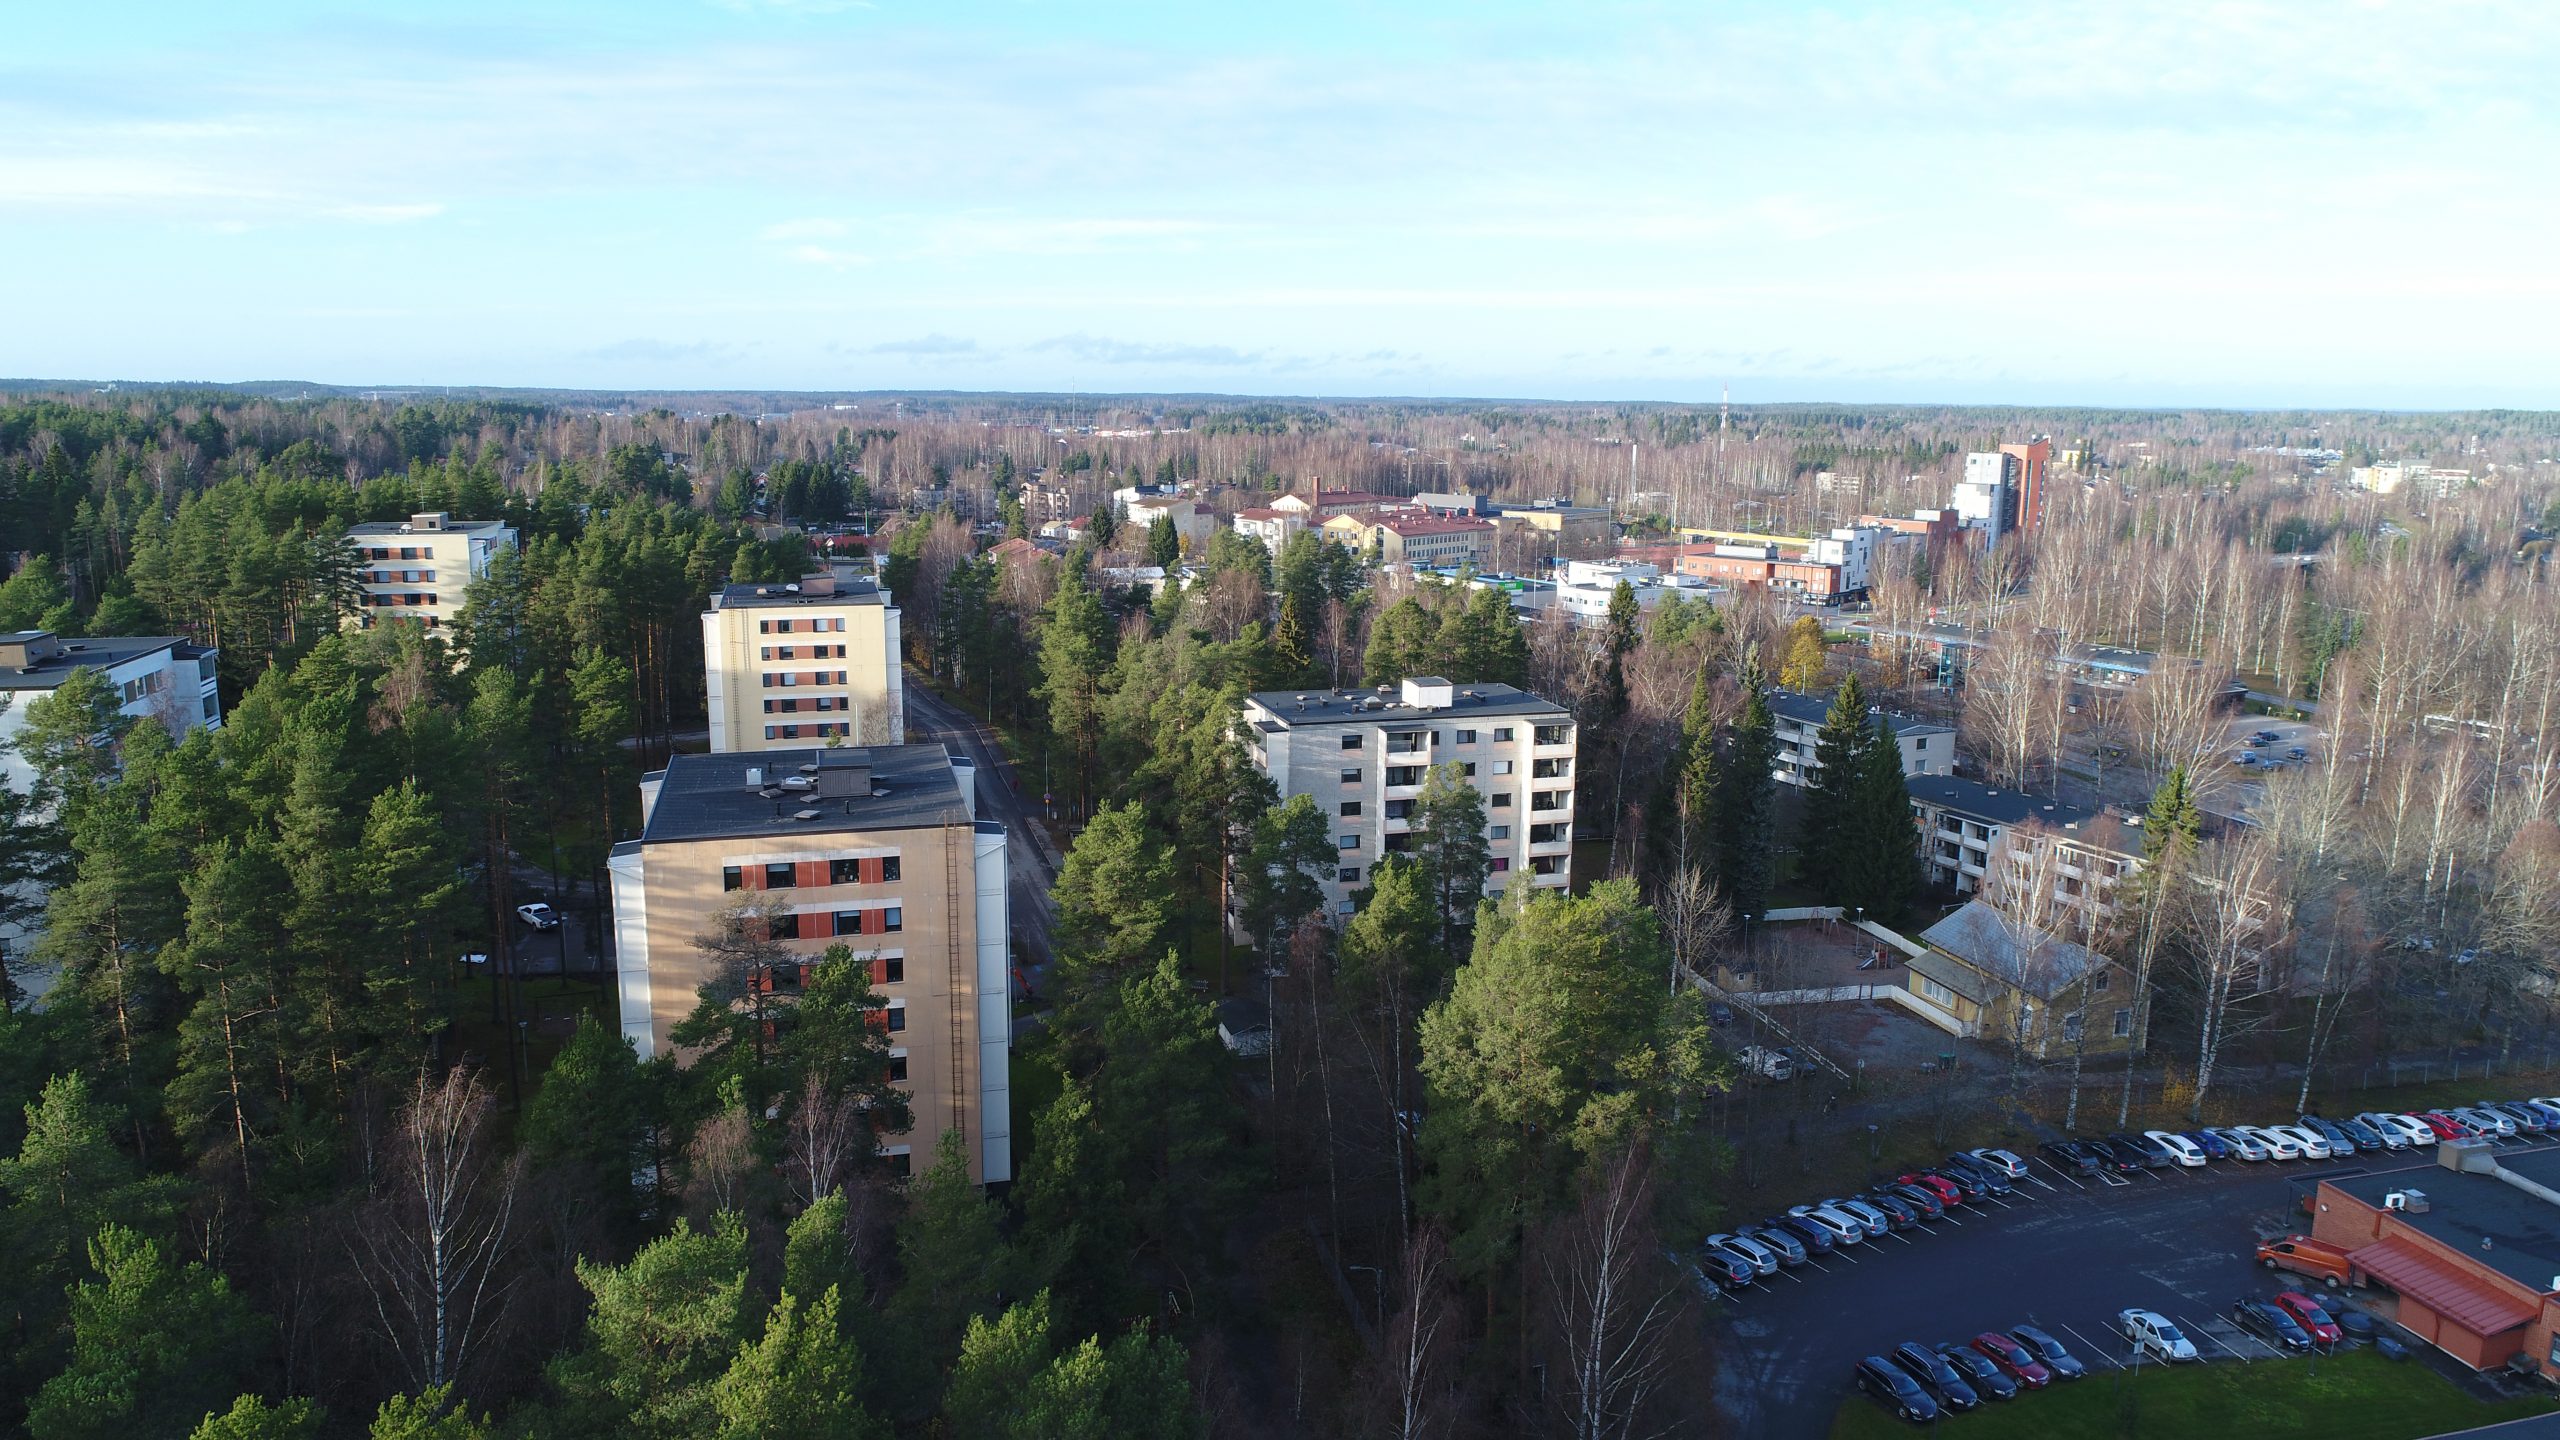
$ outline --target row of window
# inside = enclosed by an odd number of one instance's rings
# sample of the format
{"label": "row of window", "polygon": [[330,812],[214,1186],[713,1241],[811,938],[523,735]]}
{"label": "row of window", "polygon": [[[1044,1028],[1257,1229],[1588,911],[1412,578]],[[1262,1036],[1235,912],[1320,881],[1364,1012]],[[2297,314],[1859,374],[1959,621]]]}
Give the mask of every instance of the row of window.
{"label": "row of window", "polygon": [[787,619],[768,619],[759,621],[758,630],[760,634],[841,632],[846,630],[848,624],[843,616],[831,617],[806,617]]}
{"label": "row of window", "polygon": [[369,561],[435,559],[433,547],[404,546],[400,547],[364,547],[363,558]]}
{"label": "row of window", "polygon": [[438,595],[432,592],[423,593],[411,592],[398,594],[372,594],[367,597],[367,604],[380,607],[406,607],[435,606],[440,603]]}
{"label": "row of window", "polygon": [[845,858],[808,862],[775,862],[757,866],[723,866],[723,891],[746,889],[770,890],[828,885],[890,883],[902,879],[901,856],[894,854],[888,856]]}
{"label": "row of window", "polygon": [[849,722],[813,722],[804,724],[790,724],[768,725],[764,727],[764,738],[769,740],[782,739],[821,739],[838,736],[850,737],[851,727]]}
{"label": "row of window", "polygon": [[813,645],[760,646],[760,658],[767,661],[776,660],[847,658],[847,646],[843,644],[827,645]]}
{"label": "row of window", "polygon": [[791,912],[771,917],[766,933],[768,939],[804,940],[903,933],[903,912],[901,906],[891,905],[835,912]]}
{"label": "row of window", "polygon": [[122,702],[129,704],[146,697],[163,692],[168,688],[168,672],[164,670],[154,670],[134,680],[123,682],[120,687]]}
{"label": "row of window", "polygon": [[805,672],[764,672],[761,678],[763,688],[790,688],[802,685],[848,684],[848,670]]}
{"label": "row of window", "polygon": [[849,696],[829,696],[781,698],[767,697],[763,703],[763,712],[768,714],[783,713],[845,711],[850,709]]}
{"label": "row of window", "polygon": [[[1390,788],[1423,784],[1425,766],[1390,766],[1384,772],[1385,782]],[[1364,782],[1364,769],[1345,767],[1338,771],[1339,783],[1344,786],[1359,786]],[[1515,762],[1508,760],[1488,761],[1490,775],[1498,778],[1515,774]],[[1478,761],[1458,761],[1462,778],[1473,779],[1478,775]]]}
{"label": "row of window", "polygon": [[411,583],[436,583],[436,574],[435,570],[381,570],[367,571],[364,577],[367,583],[378,584]]}
{"label": "row of window", "polygon": [[[1389,748],[1415,750],[1440,743],[1440,731],[1391,731],[1388,736]],[[1365,732],[1347,731],[1341,735],[1340,748],[1347,751],[1363,749],[1365,742]],[[1479,742],[1479,731],[1473,727],[1453,730],[1451,743],[1458,745],[1473,745]],[[1497,744],[1514,742],[1516,727],[1502,726],[1492,729],[1492,741]],[[1559,727],[1539,727],[1542,731]],[[1549,741],[1539,743],[1560,743]]]}

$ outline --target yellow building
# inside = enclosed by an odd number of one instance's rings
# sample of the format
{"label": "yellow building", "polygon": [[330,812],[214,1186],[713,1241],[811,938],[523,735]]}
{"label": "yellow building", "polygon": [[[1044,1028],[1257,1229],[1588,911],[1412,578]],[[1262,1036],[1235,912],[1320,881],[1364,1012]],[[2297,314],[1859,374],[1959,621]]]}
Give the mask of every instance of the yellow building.
{"label": "yellow building", "polygon": [[448,627],[463,608],[469,587],[485,576],[498,552],[517,546],[517,531],[500,521],[459,521],[442,512],[420,512],[403,521],[365,522],[350,526],[347,535],[362,564],[358,575],[362,609],[355,623],[370,628],[378,618],[406,619],[432,631]]}
{"label": "yellow building", "polygon": [[730,584],[711,597],[711,608],[702,614],[710,745],[713,752],[769,750],[833,741],[858,745],[895,745],[904,741],[902,672],[899,663],[900,613],[871,579],[828,570],[788,584]]}
{"label": "yellow building", "polygon": [[1007,834],[1000,823],[975,820],[974,769],[936,744],[673,756],[668,769],[643,777],[643,836],[615,846],[610,859],[621,1028],[644,1058],[671,1053],[670,1031],[698,1004],[700,986],[718,977],[697,939],[718,930],[722,911],[746,901],[765,906],[794,962],[772,966],[749,982],[785,1000],[800,989],[802,968],[838,943],[850,947],[887,1000],[893,1076],[910,1097],[915,1129],[886,1148],[892,1158],[930,1153],[938,1135],[960,1131],[978,1182],[1010,1179]]}
{"label": "yellow building", "polygon": [[1374,512],[1342,514],[1325,521],[1319,533],[1362,554],[1375,544],[1382,562],[1429,566],[1490,568],[1496,528],[1491,522],[1471,518],[1434,515],[1414,507]]}

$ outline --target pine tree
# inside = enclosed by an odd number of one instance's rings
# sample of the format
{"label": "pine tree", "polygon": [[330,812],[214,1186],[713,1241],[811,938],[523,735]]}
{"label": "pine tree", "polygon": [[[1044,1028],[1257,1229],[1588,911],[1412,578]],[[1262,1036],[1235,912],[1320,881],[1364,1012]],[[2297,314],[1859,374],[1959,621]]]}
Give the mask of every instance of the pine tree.
{"label": "pine tree", "polygon": [[1101,741],[1102,682],[1112,663],[1112,622],[1089,585],[1084,567],[1071,556],[1047,611],[1041,635],[1038,695],[1046,706],[1053,751],[1074,786],[1080,810],[1090,802],[1092,764]]}
{"label": "pine tree", "polygon": [[593,1298],[584,1348],[553,1361],[550,1374],[586,1433],[625,1433],[655,1440],[685,1440],[718,1432],[718,1417],[710,1389],[738,1352],[746,1330],[747,1237],[738,1216],[723,1213],[709,1231],[696,1231],[680,1217],[670,1233],[640,1250],[627,1265],[616,1266],[580,1259],[575,1272]]}
{"label": "pine tree", "polygon": [[108,1224],[90,1242],[87,1253],[96,1278],[82,1281],[71,1294],[72,1356],[64,1371],[45,1383],[28,1408],[25,1425],[31,1440],[130,1440],[134,1437],[182,1434],[240,1390],[240,1383],[264,1346],[268,1325],[225,1278],[196,1263],[179,1263],[158,1243],[120,1225]]}
{"label": "pine tree", "polygon": [[1052,935],[1060,981],[1074,994],[1105,991],[1122,976],[1149,966],[1160,952],[1173,907],[1173,869],[1166,848],[1150,833],[1138,806],[1104,804],[1070,847],[1055,886]]}
{"label": "pine tree", "polygon": [[1922,887],[1918,842],[1898,738],[1889,721],[1880,720],[1861,760],[1861,771],[1843,829],[1848,838],[1843,851],[1843,886],[1838,897],[1841,904],[1864,909],[1868,917],[1890,924],[1899,919]]}
{"label": "pine tree", "polygon": [[1826,900],[1839,903],[1856,846],[1850,832],[1875,735],[1860,682],[1854,672],[1844,679],[1816,736],[1813,773],[1802,789],[1799,853],[1801,873]]}
{"label": "pine tree", "polygon": [[1413,805],[1411,820],[1412,852],[1437,917],[1441,944],[1454,949],[1470,926],[1491,870],[1483,794],[1463,776],[1456,761],[1431,768]]}
{"label": "pine tree", "polygon": [[831,1287],[805,1306],[789,1289],[784,1290],[766,1318],[763,1336],[741,1349],[729,1367],[711,1386],[712,1409],[718,1418],[715,1440],[869,1440],[885,1432],[858,1402],[863,1370],[861,1354],[845,1333],[839,1319],[840,1293]]}

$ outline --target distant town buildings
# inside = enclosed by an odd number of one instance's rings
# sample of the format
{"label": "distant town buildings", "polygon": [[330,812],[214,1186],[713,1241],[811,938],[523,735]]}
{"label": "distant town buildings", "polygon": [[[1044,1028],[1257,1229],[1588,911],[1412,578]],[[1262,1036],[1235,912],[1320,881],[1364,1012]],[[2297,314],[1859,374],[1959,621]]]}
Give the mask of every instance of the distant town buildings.
{"label": "distant town buildings", "polygon": [[2445,498],[2474,484],[2475,476],[2471,470],[2444,468],[2405,462],[2386,462],[2371,466],[2351,468],[2348,481],[2352,487],[2386,495],[2408,491],[2432,500]]}
{"label": "distant town buildings", "polygon": [[1881,544],[1894,536],[1888,528],[1863,525],[1837,528],[1820,537],[1776,536],[1684,526],[1680,533],[1696,543],[1684,546],[1674,562],[1677,575],[1728,587],[1760,587],[1825,603],[1835,603],[1863,595],[1873,582]]}
{"label": "distant town buildings", "polygon": [[1965,458],[1963,479],[1956,488],[1954,507],[1966,526],[1995,537],[2014,532],[2032,533],[2041,527],[2048,498],[2052,448],[2049,438],[2040,437],[2024,442],[2003,444],[1994,451],[1969,453]]}
{"label": "distant town buildings", "polygon": [[1415,506],[1338,514],[1323,522],[1322,533],[1360,554],[1373,548],[1385,563],[1425,566],[1470,565],[1481,568],[1491,565],[1496,528],[1493,523],[1471,517],[1432,513]]}
{"label": "distant town buildings", "polygon": [[710,749],[719,752],[798,748],[813,742],[895,745],[904,739],[903,675],[900,663],[900,613],[877,584],[846,569],[817,572],[792,583],[726,585],[712,596],[702,620]]}
{"label": "distant town buildings", "polygon": [[363,564],[359,574],[363,610],[358,623],[368,628],[381,617],[413,621],[432,631],[448,625],[461,610],[471,585],[486,575],[497,552],[517,546],[517,531],[502,521],[459,521],[442,512],[420,512],[405,521],[364,522],[351,526],[347,533]]}

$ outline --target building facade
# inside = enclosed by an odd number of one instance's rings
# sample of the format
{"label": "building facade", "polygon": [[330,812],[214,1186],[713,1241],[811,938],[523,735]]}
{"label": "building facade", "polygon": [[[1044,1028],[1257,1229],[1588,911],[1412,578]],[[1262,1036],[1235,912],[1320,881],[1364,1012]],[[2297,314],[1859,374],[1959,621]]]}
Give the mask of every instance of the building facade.
{"label": "building facade", "polygon": [[2135,995],[2130,980],[2106,957],[2064,937],[2008,923],[1989,904],[1969,901],[1918,937],[1926,949],[1907,960],[1911,990],[1957,1019],[1960,1035],[2016,1044],[2039,1059],[2120,1054],[2144,1048],[2148,1001]]}
{"label": "building facade", "polygon": [[2522,1359],[2544,1378],[2560,1378],[2560,1152],[2498,1153],[2488,1140],[2456,1140],[2437,1145],[2432,1161],[2371,1173],[2352,1171],[2317,1183],[2311,1237],[2346,1254],[2353,1282],[2386,1286],[2396,1296],[2394,1322],[2471,1369],[2491,1371]]}
{"label": "building facade", "polygon": [[[1800,787],[1811,785],[1819,775],[1818,735],[1828,716],[1831,700],[1825,697],[1775,689],[1765,697],[1774,719],[1777,754],[1773,775],[1780,783]],[[1880,708],[1870,707],[1871,723],[1880,730],[1888,718],[1893,726],[1905,776],[1951,775],[1955,759],[1954,728],[1909,715],[1887,715]]]}
{"label": "building facade", "polygon": [[1995,864],[2020,864],[2022,856],[2040,858],[2048,848],[2053,852],[2052,874],[2057,899],[2071,906],[2113,907],[2113,892],[2142,862],[2138,835],[2125,820],[1950,775],[1924,775],[1906,779],[1928,880],[1966,896],[1983,890]]}
{"label": "building facade", "polygon": [[1000,823],[975,820],[974,770],[937,744],[673,756],[668,769],[643,777],[643,835],[615,847],[610,858],[621,1027],[644,1059],[672,1053],[670,1032],[698,1003],[700,987],[718,977],[695,939],[716,929],[722,912],[745,903],[765,907],[781,924],[774,936],[794,957],[746,980],[783,1004],[801,987],[802,970],[836,944],[848,946],[885,998],[893,1077],[910,1098],[915,1128],[888,1153],[928,1158],[940,1133],[959,1131],[978,1182],[1011,1179],[1009,911],[1006,832]]}
{"label": "building facade", "polygon": [[1577,727],[1566,708],[1505,684],[1462,686],[1419,676],[1390,691],[1261,692],[1247,697],[1241,723],[1246,746],[1282,797],[1309,795],[1334,828],[1338,863],[1324,890],[1337,914],[1350,914],[1352,896],[1381,857],[1410,849],[1412,812],[1431,767],[1455,764],[1484,797],[1491,866],[1486,893],[1498,893],[1523,871],[1541,888],[1570,885]]}
{"label": "building facade", "polygon": [[368,628],[380,618],[414,621],[430,631],[445,628],[459,614],[471,585],[485,575],[498,552],[517,547],[517,531],[500,521],[456,521],[444,512],[421,512],[404,522],[365,522],[350,527],[347,538],[359,551],[363,611],[358,622]]}
{"label": "building facade", "polygon": [[78,669],[96,670],[118,697],[123,716],[157,721],[177,740],[196,728],[217,729],[222,722],[217,680],[218,651],[173,636],[64,639],[49,630],[0,633],[0,719],[0,782],[24,794],[31,789],[35,774],[13,743],[26,721],[27,706],[53,693]]}
{"label": "building facade", "polygon": [[1238,511],[1232,518],[1232,527],[1239,534],[1262,543],[1276,559],[1291,538],[1308,527],[1304,514],[1270,507],[1255,507]]}
{"label": "building facade", "polygon": [[713,752],[785,749],[831,741],[861,745],[894,745],[904,741],[903,676],[899,661],[900,613],[876,582],[847,572],[827,571],[788,584],[728,585],[714,595],[702,618],[710,741]]}

